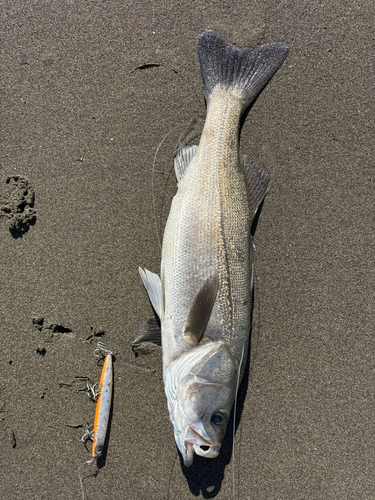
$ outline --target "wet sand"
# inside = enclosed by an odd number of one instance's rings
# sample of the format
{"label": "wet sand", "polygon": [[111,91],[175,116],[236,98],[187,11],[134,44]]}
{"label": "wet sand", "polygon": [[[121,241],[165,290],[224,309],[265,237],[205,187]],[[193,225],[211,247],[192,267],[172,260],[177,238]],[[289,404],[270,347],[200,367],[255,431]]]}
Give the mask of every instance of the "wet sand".
{"label": "wet sand", "polygon": [[[234,498],[240,500],[341,499],[375,500],[374,383],[375,356],[374,333],[374,118],[375,8],[371,2],[253,2],[129,2],[109,1],[69,2],[4,1],[2,10],[0,220],[0,437],[0,497],[8,500],[77,499],[81,497],[77,468],[90,457],[80,439],[88,425],[93,425],[95,406],[85,391],[86,383],[99,381],[101,368],[92,354],[99,340],[116,354],[113,405],[107,448],[97,464],[82,470],[88,499],[153,499]],[[279,41],[289,44],[290,56],[251,109],[242,131],[241,150],[269,174],[272,181],[257,224],[255,297],[250,365],[240,392],[233,481],[232,439],[229,430],[220,456],[212,461],[197,457],[190,470],[181,465],[175,445],[163,390],[160,347],[132,350],[132,341],[152,311],[137,271],[139,264],[158,273],[160,253],[151,197],[153,185],[158,233],[162,231],[176,186],[173,171],[173,153],[180,136],[197,142],[205,114],[204,96],[196,50],[197,35],[211,27],[239,46]],[[10,210],[18,209],[35,210],[36,220],[27,217],[9,227]],[[152,182],[153,159],[160,142],[172,130],[159,149]],[[23,190],[25,181],[36,199]]]}

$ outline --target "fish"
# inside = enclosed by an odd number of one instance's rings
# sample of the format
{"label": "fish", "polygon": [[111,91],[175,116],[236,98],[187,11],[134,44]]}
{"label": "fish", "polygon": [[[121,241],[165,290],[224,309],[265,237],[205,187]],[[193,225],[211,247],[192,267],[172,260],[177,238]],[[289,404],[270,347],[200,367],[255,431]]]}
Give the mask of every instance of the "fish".
{"label": "fish", "polygon": [[247,359],[251,326],[253,282],[253,248],[251,228],[255,216],[265,196],[269,180],[267,175],[246,157],[239,154],[239,142],[241,123],[244,114],[288,56],[288,47],[280,42],[240,49],[226,42],[215,30],[207,30],[198,37],[197,47],[207,106],[207,114],[199,145],[187,146],[179,145],[174,162],[178,190],[172,202],[163,237],[160,275],[139,267],[140,274],[156,316],[145,325],[135,343],[150,341],[162,345],[164,388],[176,443],[186,467],[192,465],[195,454],[209,458],[218,456]]}

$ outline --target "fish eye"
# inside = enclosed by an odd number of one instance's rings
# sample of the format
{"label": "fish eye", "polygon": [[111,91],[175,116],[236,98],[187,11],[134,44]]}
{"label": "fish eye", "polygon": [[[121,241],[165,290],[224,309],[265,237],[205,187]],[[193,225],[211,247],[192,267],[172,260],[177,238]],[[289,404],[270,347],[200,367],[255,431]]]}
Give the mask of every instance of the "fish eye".
{"label": "fish eye", "polygon": [[212,415],[211,420],[214,424],[219,425],[221,425],[224,421],[224,416],[222,412],[217,412]]}

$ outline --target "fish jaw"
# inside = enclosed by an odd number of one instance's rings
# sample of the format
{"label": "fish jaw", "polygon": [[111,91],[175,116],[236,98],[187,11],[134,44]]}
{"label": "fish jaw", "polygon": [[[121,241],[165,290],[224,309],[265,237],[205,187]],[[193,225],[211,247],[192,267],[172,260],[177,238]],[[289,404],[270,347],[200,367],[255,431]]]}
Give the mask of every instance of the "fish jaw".
{"label": "fish jaw", "polygon": [[185,446],[192,446],[196,454],[208,458],[213,458],[217,457],[220,451],[221,445],[220,443],[216,444],[212,442],[206,432],[201,420],[197,420],[196,422],[187,427],[185,434]]}
{"label": "fish jaw", "polygon": [[181,451],[181,448],[180,451],[183,457],[184,463],[185,466],[188,467],[192,465],[194,456],[194,446],[190,443],[185,443],[185,449],[184,447],[185,452]]}
{"label": "fish jaw", "polygon": [[209,439],[201,421],[197,421],[191,425],[187,425],[184,434],[180,434],[176,421],[170,413],[170,417],[174,428],[175,442],[182,456],[185,467],[189,467],[192,465],[194,457],[194,452],[198,455],[207,458],[214,458],[218,456],[221,448],[221,444],[216,445]]}
{"label": "fish jaw", "polygon": [[181,434],[176,421],[174,417],[175,404],[171,404],[168,400],[168,406],[170,419],[172,423],[174,431],[175,442],[182,456],[183,461],[185,466],[188,467],[192,466],[194,455],[194,443],[185,440],[183,434]]}

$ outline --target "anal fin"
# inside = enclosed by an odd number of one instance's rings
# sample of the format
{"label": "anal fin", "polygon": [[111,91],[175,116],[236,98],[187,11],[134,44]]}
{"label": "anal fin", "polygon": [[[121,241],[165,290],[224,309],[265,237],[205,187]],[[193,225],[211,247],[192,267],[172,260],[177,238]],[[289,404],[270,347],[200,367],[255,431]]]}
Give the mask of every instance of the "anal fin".
{"label": "anal fin", "polygon": [[133,346],[138,345],[145,342],[149,342],[161,346],[161,331],[160,322],[155,318],[151,318],[141,327],[138,333],[138,337],[133,341]]}

